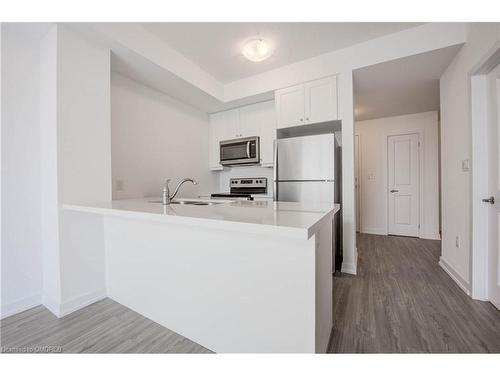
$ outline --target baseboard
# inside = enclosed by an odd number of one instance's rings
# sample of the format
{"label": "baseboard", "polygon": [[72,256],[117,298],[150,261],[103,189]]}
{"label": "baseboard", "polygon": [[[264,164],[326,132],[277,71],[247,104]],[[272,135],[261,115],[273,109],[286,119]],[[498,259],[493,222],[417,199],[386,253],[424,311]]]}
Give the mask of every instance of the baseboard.
{"label": "baseboard", "polygon": [[381,235],[387,235],[387,233],[385,230],[369,228],[361,228],[360,233],[368,234]]}
{"label": "baseboard", "polygon": [[16,314],[27,310],[37,306],[41,304],[42,300],[40,295],[36,295],[27,297],[11,303],[1,306],[0,319],[3,319]]}
{"label": "baseboard", "polygon": [[73,298],[65,302],[60,305],[60,317],[67,315],[91,304],[106,298],[107,294],[105,289],[101,289],[93,292],[84,294]]}
{"label": "baseboard", "polygon": [[458,273],[454,268],[449,265],[442,257],[440,257],[439,264],[443,270],[447,273],[460,288],[469,296],[471,295],[469,285]]}
{"label": "baseboard", "polygon": [[50,297],[46,295],[43,295],[42,300],[42,304],[53,314],[57,317],[61,317],[60,308],[60,304],[56,301]]}
{"label": "baseboard", "polygon": [[355,260],[354,264],[352,263],[348,263],[344,262],[342,263],[341,272],[350,274],[355,275],[357,274],[357,250],[356,248]]}
{"label": "baseboard", "polygon": [[437,240],[441,240],[441,237],[439,233],[421,233],[420,236],[420,238],[424,239]]}
{"label": "baseboard", "polygon": [[43,305],[56,316],[60,318],[70,314],[78,310],[107,297],[106,289],[102,289],[96,291],[84,294],[70,299],[62,303],[58,303],[50,298],[46,296],[43,297]]}

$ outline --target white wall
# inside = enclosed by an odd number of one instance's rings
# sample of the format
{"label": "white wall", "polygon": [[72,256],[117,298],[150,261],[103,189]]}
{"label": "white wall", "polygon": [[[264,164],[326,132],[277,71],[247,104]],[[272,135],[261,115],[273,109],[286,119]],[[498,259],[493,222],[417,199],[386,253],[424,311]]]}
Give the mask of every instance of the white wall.
{"label": "white wall", "polygon": [[[476,23],[467,25],[467,42],[443,74],[440,81],[441,121],[441,131],[442,211],[442,253],[440,263],[466,292],[470,292],[472,215],[472,198],[471,183],[472,175],[470,171],[461,171],[461,160],[471,159],[471,115],[470,84],[469,73],[482,57],[494,44],[500,40],[500,24]],[[454,246],[457,235],[459,239],[459,247]]]}
{"label": "white wall", "polygon": [[[59,204],[70,203],[105,202],[111,200],[111,138],[110,109],[110,53],[109,49],[91,42],[59,24],[57,46],[57,98],[58,190]],[[63,315],[105,296],[104,245],[103,228],[87,215],[79,215],[61,210],[59,223],[60,245],[61,291],[60,314]]]}
{"label": "white wall", "polygon": [[[159,92],[113,72],[111,84],[112,138],[112,159],[113,199],[133,198],[147,196],[160,196],[165,179],[172,178],[171,188],[183,177],[192,177],[198,181],[200,185],[185,184],[179,192],[178,197],[194,197],[217,190],[217,176],[209,171],[207,166],[209,141],[208,128],[208,114],[200,111]],[[120,179],[123,183],[123,190],[119,191],[116,184]]]}
{"label": "white wall", "polygon": [[42,224],[41,228],[42,242],[41,246],[43,279],[42,288],[43,292],[42,301],[51,311],[55,311],[61,297],[60,281],[59,242],[58,178],[57,120],[57,43],[58,29],[53,25],[40,42],[40,157],[41,179],[40,183],[41,203]]}
{"label": "white wall", "polygon": [[36,29],[29,25],[15,24],[2,24],[2,113],[2,159],[2,203],[1,302],[2,318],[40,303],[42,275],[41,268],[41,214],[39,185],[40,181],[39,114],[39,51],[38,47],[39,37]]}
{"label": "white wall", "polygon": [[423,154],[423,187],[421,207],[420,234],[421,238],[439,239],[439,200],[438,171],[438,113],[434,111],[407,115],[383,118],[358,122],[355,125],[355,133],[359,134],[360,148],[360,202],[361,232],[377,234],[387,234],[387,156],[386,151],[387,135],[400,133],[405,134],[413,132],[421,132],[423,136],[420,149]]}

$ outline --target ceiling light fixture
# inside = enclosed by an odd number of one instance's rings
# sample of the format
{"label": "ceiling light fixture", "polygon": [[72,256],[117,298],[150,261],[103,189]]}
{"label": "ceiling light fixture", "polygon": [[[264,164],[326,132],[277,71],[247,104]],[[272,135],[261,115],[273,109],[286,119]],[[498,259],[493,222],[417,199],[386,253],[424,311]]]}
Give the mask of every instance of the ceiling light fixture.
{"label": "ceiling light fixture", "polygon": [[257,38],[249,40],[245,43],[242,49],[242,54],[249,60],[255,62],[259,62],[264,60],[268,58],[272,55],[273,51],[270,44],[265,40],[261,38]]}

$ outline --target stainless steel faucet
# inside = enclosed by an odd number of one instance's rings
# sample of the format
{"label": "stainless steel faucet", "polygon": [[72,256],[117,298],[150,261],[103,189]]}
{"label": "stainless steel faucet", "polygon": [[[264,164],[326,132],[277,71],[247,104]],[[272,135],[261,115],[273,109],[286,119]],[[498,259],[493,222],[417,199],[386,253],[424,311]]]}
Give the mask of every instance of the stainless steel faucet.
{"label": "stainless steel faucet", "polygon": [[167,179],[165,182],[163,189],[162,200],[163,205],[169,205],[171,202],[175,197],[179,190],[180,186],[186,182],[190,182],[197,186],[198,182],[193,179],[189,178],[184,178],[183,180],[179,182],[174,191],[173,194],[170,194],[169,183],[172,179]]}

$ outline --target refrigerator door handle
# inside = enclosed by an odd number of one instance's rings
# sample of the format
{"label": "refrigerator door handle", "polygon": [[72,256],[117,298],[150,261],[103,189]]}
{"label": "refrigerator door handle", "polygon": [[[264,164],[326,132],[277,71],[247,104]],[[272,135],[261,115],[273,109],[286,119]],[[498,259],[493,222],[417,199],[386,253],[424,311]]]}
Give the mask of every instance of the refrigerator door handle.
{"label": "refrigerator door handle", "polygon": [[273,197],[273,201],[278,201],[278,175],[279,177],[278,170],[278,140],[274,140],[274,186],[273,193],[274,191]]}

